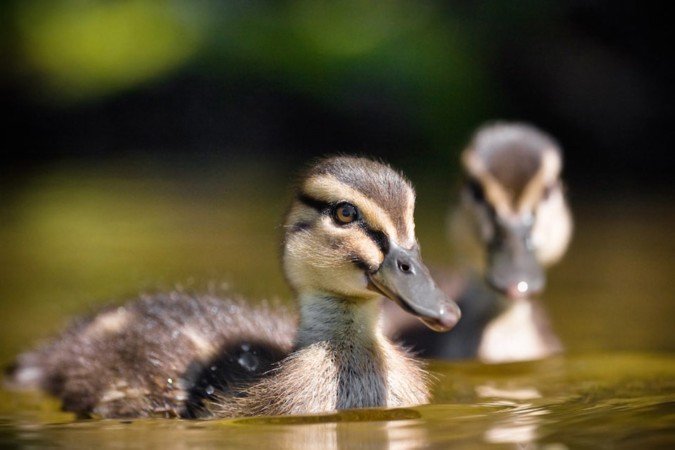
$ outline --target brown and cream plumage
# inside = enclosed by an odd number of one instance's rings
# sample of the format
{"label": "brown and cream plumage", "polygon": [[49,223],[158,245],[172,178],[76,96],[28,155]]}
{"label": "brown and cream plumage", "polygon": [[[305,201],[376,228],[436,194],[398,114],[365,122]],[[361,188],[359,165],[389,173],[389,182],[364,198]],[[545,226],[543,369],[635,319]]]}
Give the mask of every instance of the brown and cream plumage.
{"label": "brown and cream plumage", "polygon": [[177,292],[149,296],[122,306],[105,309],[93,317],[79,321],[54,340],[20,357],[9,379],[16,386],[38,386],[61,398],[65,409],[81,414],[107,417],[176,416],[184,417],[301,414],[326,412],[344,408],[409,406],[427,402],[429,397],[426,374],[419,362],[384,336],[379,326],[379,298],[383,294],[436,330],[450,329],[459,319],[458,307],[436,287],[420,257],[413,224],[414,190],[405,178],[385,164],[361,158],[335,157],[319,160],[302,177],[285,223],[283,268],[300,304],[298,320],[279,306],[249,306],[247,302],[208,295],[195,296]]}
{"label": "brown and cream plumage", "polygon": [[[426,356],[445,358],[466,358],[477,357],[487,362],[501,362],[541,358],[562,350],[560,342],[552,330],[543,307],[534,297],[543,291],[545,284],[545,268],[559,260],[566,251],[572,232],[572,221],[560,175],[562,164],[561,149],[552,137],[527,124],[502,122],[480,127],[461,156],[466,180],[462,188],[460,205],[451,214],[451,230],[460,255],[472,261],[482,276],[444,272],[437,274],[445,291],[455,295],[464,317],[455,329],[444,335],[431,335],[413,324],[397,326],[390,332]],[[391,316],[402,317],[393,311]]]}

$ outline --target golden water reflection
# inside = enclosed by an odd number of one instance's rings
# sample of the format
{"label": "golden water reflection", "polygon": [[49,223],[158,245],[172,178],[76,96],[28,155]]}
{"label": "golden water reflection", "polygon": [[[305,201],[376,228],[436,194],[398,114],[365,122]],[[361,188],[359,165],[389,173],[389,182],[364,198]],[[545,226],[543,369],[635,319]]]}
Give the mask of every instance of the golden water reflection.
{"label": "golden water reflection", "polygon": [[665,355],[615,354],[561,357],[556,360],[493,366],[472,363],[434,364],[433,370],[438,377],[433,404],[409,409],[379,409],[346,411],[329,415],[198,421],[164,420],[98,420],[76,421],[72,415],[59,412],[57,403],[37,395],[12,393],[0,390],[0,447],[27,448],[220,448],[349,448],[386,449],[419,448],[532,448],[554,450],[569,448],[593,448],[600,441],[612,448],[661,447],[672,442],[675,398],[675,358]]}

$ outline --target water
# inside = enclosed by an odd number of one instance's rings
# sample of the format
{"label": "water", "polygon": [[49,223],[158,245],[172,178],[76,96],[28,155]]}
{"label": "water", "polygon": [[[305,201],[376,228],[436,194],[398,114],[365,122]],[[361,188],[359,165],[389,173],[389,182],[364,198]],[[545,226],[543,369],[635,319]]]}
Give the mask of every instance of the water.
{"label": "water", "polygon": [[260,418],[206,421],[150,420],[125,421],[113,420],[74,421],[70,415],[58,412],[55,404],[37,395],[19,395],[3,392],[0,396],[0,443],[22,447],[87,448],[202,448],[228,446],[234,448],[260,448],[265,445],[276,448],[362,448],[385,449],[428,447],[436,448],[530,448],[556,450],[568,448],[664,448],[675,443],[675,362],[670,357],[642,354],[591,355],[557,358],[540,362],[490,366],[473,363],[436,363],[432,369],[439,377],[434,404],[410,409],[348,411],[324,416]]}
{"label": "water", "polygon": [[[490,366],[469,362],[431,364],[436,378],[434,404],[408,409],[350,411],[324,416],[197,421],[161,420],[80,420],[59,411],[58,402],[38,394],[0,391],[0,448],[152,448],[206,448],[227,445],[233,448],[387,448],[538,448],[552,450],[571,448],[675,448],[675,345],[672,321],[675,316],[673,254],[671,199],[662,197],[593,200],[587,197],[574,201],[578,231],[567,259],[552,271],[545,301],[568,354],[543,361]],[[281,177],[262,168],[233,170],[228,177],[203,176],[199,182],[113,168],[100,169],[67,167],[36,176],[14,190],[0,208],[0,318],[0,364],[7,365],[18,352],[63,326],[69,316],[96,308],[99,303],[123,299],[139,290],[170,286],[176,281],[190,285],[213,279],[251,297],[289,296],[278,268],[278,222],[285,206]],[[446,246],[442,226],[446,206],[432,190],[420,185],[417,230],[428,263],[445,264],[452,249]],[[260,178],[268,180],[264,187],[255,183]]]}

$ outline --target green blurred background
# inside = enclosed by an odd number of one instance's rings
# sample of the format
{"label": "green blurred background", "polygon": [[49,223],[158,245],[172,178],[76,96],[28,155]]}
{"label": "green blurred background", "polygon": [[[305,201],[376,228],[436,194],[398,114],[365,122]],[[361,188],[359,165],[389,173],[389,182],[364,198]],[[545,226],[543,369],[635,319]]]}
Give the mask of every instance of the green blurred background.
{"label": "green blurred background", "polygon": [[674,315],[673,162],[669,143],[673,101],[672,67],[665,56],[667,27],[657,25],[664,12],[635,2],[585,1],[430,1],[344,2],[282,1],[13,0],[0,3],[0,91],[6,116],[0,186],[0,363],[63,325],[68,317],[106,302],[123,300],[141,290],[172,287],[176,283],[198,287],[213,281],[257,298],[289,295],[278,267],[279,220],[287,204],[292,174],[312,157],[337,151],[383,157],[409,175],[418,188],[417,229],[426,259],[436,266],[451,263],[453,251],[445,236],[445,219],[458,183],[458,154],[474,128],[489,119],[529,120],[559,138],[566,154],[566,177],[577,222],[577,236],[565,261],[553,270],[544,300],[569,350],[675,350]]}

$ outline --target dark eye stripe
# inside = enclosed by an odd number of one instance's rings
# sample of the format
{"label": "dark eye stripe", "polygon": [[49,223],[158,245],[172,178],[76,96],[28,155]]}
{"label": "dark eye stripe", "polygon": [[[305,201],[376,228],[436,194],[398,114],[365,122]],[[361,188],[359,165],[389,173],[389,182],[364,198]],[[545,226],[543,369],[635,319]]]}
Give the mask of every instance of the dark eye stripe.
{"label": "dark eye stripe", "polygon": [[468,178],[466,182],[466,187],[470,193],[472,197],[476,202],[481,203],[485,202],[485,194],[482,185],[476,180],[472,178]]}
{"label": "dark eye stripe", "polygon": [[373,241],[379,248],[386,257],[389,251],[389,240],[386,234],[382,231],[374,230],[370,228],[364,224],[363,228],[365,232]]}
{"label": "dark eye stripe", "polygon": [[367,271],[369,272],[374,269],[372,268],[362,259],[357,255],[354,253],[350,253],[349,256],[350,260],[352,261],[355,266],[364,271]]}
{"label": "dark eye stripe", "polygon": [[312,208],[319,212],[324,212],[330,208],[331,204],[327,202],[314,198],[305,194],[299,194],[297,198],[302,203],[307,206]]}
{"label": "dark eye stripe", "polygon": [[[377,245],[384,255],[388,254],[389,248],[389,240],[387,236],[384,232],[377,230],[370,229],[363,221],[360,221],[361,226],[370,239]],[[323,201],[301,193],[297,198],[300,202],[307,206],[312,208],[321,213],[325,213],[329,211],[332,205],[331,203]]]}
{"label": "dark eye stripe", "polygon": [[290,228],[289,233],[296,233],[310,229],[312,226],[311,222],[301,221],[292,225],[291,230]]}

